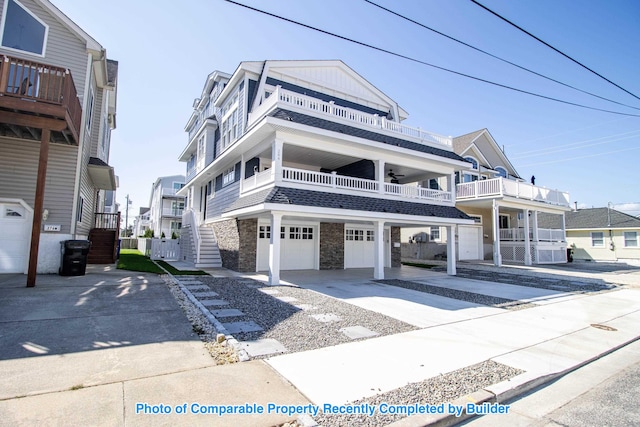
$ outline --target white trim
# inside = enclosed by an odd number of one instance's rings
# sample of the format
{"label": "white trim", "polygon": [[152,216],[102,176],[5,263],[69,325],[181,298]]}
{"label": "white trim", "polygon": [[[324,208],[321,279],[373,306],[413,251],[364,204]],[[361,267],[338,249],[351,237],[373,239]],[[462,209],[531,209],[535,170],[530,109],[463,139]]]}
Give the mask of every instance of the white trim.
{"label": "white trim", "polygon": [[[23,54],[31,55],[43,58],[45,57],[47,45],[49,29],[49,25],[41,19],[36,15],[28,8],[19,1],[17,0],[5,0],[3,10],[3,15],[2,22],[0,26],[0,46],[5,49]],[[37,21],[44,26],[45,30],[44,34],[44,38],[42,48],[42,54],[35,53],[30,51],[12,48],[4,45],[4,34],[5,24],[7,17],[7,12],[9,1],[13,1],[26,12]]]}
{"label": "white trim", "polygon": [[56,7],[52,3],[47,0],[33,0],[49,11],[53,17],[79,36],[86,41],[88,50],[100,51],[104,48],[100,44]]}

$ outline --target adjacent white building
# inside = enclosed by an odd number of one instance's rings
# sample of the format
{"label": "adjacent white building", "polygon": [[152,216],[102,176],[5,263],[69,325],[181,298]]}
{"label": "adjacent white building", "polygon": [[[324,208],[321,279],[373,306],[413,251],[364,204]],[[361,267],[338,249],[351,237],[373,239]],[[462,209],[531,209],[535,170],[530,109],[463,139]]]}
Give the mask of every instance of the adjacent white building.
{"label": "adjacent white building", "polygon": [[[180,235],[185,204],[185,197],[182,195],[178,195],[178,191],[184,186],[185,179],[185,175],[173,175],[175,176],[158,177],[152,186],[148,212],[141,215],[141,221],[139,225],[142,229],[145,225],[154,232],[154,236],[159,238],[163,236],[167,238]],[[148,217],[148,225],[144,223],[144,217]]]}

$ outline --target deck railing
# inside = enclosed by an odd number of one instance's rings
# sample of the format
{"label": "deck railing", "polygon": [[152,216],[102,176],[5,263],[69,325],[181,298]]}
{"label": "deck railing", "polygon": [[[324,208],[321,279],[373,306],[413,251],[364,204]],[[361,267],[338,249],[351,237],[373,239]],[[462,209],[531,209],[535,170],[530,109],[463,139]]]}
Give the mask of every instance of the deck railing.
{"label": "deck railing", "polygon": [[419,143],[440,146],[445,149],[452,149],[452,138],[425,131],[419,128],[408,126],[379,115],[367,113],[354,109],[337,105],[332,101],[328,103],[317,98],[282,89],[279,85],[274,92],[249,116],[249,126],[278,105],[284,107],[290,106],[301,112],[307,111],[314,116],[319,117],[326,116],[329,120],[336,119],[361,127],[368,128],[372,131],[384,130],[399,138],[409,137]]}
{"label": "deck railing", "polygon": [[[419,201],[452,202],[451,192],[423,188],[415,185],[408,185],[385,183],[381,191],[379,181],[341,175],[335,173],[326,173],[287,167],[282,167],[281,182],[286,183],[305,184],[318,191],[323,191],[330,189],[351,191],[355,194],[367,193],[388,196],[394,196],[394,198],[417,200]],[[255,190],[275,183],[273,168],[244,179],[242,186],[243,192]]]}
{"label": "deck railing", "polygon": [[120,213],[96,213],[94,221],[94,228],[101,229],[111,229],[118,230],[120,226]]}
{"label": "deck railing", "polygon": [[79,136],[82,111],[81,106],[72,76],[68,69],[23,59],[8,56],[0,55],[0,95],[64,106],[76,136]]}
{"label": "deck railing", "polygon": [[488,197],[505,196],[509,196],[529,200],[542,202],[559,206],[569,207],[569,193],[537,186],[528,183],[501,178],[482,180],[458,184],[456,188],[456,194],[457,200]]}

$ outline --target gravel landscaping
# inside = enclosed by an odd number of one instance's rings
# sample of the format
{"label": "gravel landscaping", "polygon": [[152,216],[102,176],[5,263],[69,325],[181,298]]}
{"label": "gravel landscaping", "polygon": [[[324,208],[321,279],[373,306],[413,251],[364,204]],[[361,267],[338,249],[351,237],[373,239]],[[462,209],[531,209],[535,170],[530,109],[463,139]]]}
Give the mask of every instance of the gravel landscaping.
{"label": "gravel landscaping", "polygon": [[511,310],[519,310],[537,306],[534,304],[525,302],[481,294],[465,291],[447,288],[403,280],[394,279],[390,280],[380,280],[377,282],[389,285],[436,295],[460,300],[473,303]]}
{"label": "gravel landscaping", "polygon": [[[481,363],[412,384],[365,399],[360,400],[350,403],[355,406],[366,403],[377,406],[382,403],[407,405],[420,404],[436,405],[441,403],[450,402],[458,398],[486,387],[509,379],[524,372],[492,361],[486,361]],[[379,427],[406,417],[402,414],[381,414],[377,410],[371,418],[367,414],[331,415],[322,414],[315,417],[316,422],[324,427],[334,427],[350,425]]]}

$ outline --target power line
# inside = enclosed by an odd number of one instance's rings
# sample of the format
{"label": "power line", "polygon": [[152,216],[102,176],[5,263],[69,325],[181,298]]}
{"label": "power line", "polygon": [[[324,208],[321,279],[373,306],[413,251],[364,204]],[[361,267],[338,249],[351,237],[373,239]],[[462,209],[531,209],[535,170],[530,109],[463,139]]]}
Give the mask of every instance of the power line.
{"label": "power line", "polygon": [[628,149],[617,150],[594,154],[576,157],[566,158],[553,160],[545,162],[541,162],[522,165],[518,167],[528,167],[533,166],[550,164],[576,160],[581,159],[596,157],[602,156],[608,154],[630,151],[640,149],[640,147],[626,148]]}
{"label": "power line", "polygon": [[415,20],[378,4],[370,0],[362,0],[387,12],[446,38],[489,56],[493,58],[535,75],[564,86],[589,95],[615,104],[638,110],[640,110],[640,107],[636,107],[613,100],[576,87],[530,69],[503,58],[484,50],[441,32]]}
{"label": "power line", "polygon": [[521,31],[548,47],[585,69],[611,84],[622,90],[640,101],[640,97],[627,90],[598,73],[580,62],[573,58],[534,35],[501,15],[485,6],[475,0],[469,0],[472,2],[487,11]]}
{"label": "power line", "polygon": [[[566,151],[610,143],[634,138],[638,138],[640,130],[637,130],[628,132],[592,139],[546,148],[521,152],[511,157],[515,159],[527,157],[534,157],[559,152]],[[588,142],[593,142],[590,144],[584,144]],[[625,137],[616,138],[616,137],[623,136]],[[602,141],[600,142],[594,142],[595,141]]]}
{"label": "power line", "polygon": [[543,95],[499,83],[473,76],[464,73],[449,69],[398,53],[334,33],[278,15],[231,0],[223,0],[229,3],[281,20],[334,37],[365,47],[397,57],[460,76],[521,93],[565,104],[587,109],[625,116],[640,117],[640,115],[609,110],[588,106]]}

